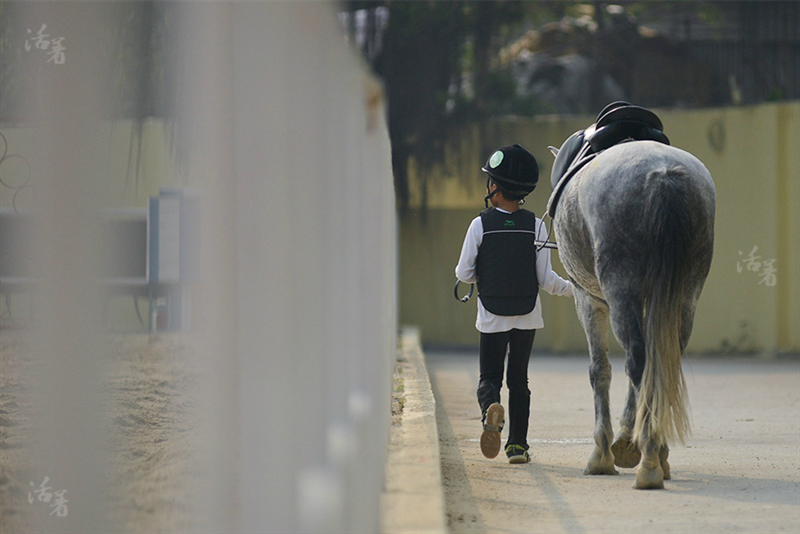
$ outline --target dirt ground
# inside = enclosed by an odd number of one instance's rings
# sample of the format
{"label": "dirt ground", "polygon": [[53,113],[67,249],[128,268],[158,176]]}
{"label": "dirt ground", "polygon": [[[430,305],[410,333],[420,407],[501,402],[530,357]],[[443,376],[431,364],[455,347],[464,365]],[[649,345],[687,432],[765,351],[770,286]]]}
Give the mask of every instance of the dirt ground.
{"label": "dirt ground", "polygon": [[[197,368],[187,361],[191,354],[185,341],[176,335],[132,335],[110,336],[105,340],[104,353],[108,358],[109,379],[104,387],[103,403],[109,415],[108,442],[98,449],[97,453],[107,455],[108,525],[109,532],[179,532],[201,528],[193,521],[191,488],[197,479],[196,455],[192,453],[198,417],[193,391],[196,377],[192,370]],[[47,474],[33,465],[30,456],[32,433],[30,413],[36,409],[30,393],[30,351],[22,334],[12,331],[3,331],[0,341],[0,496],[0,530],[3,534],[34,532],[35,526],[60,530],[69,524],[69,503],[65,517],[51,516],[53,499],[48,503],[28,500],[32,489],[39,485]],[[51,487],[58,489],[55,481],[51,481]]]}
{"label": "dirt ground", "polygon": [[[483,458],[479,448],[480,416],[475,395],[478,379],[478,352],[425,352],[436,402],[448,527],[452,533],[609,533],[634,532],[717,533],[744,532],[749,533],[800,532],[800,359],[783,360],[687,358],[684,365],[693,417],[693,433],[684,445],[671,445],[672,480],[665,481],[666,490],[644,491],[633,490],[634,469],[619,469],[619,476],[586,476],[582,474],[592,448],[593,408],[587,357],[541,355],[534,352],[528,375],[532,397],[531,420],[528,436],[533,462],[521,465],[509,465],[503,454],[494,459]],[[621,358],[614,358],[611,397],[613,422],[616,430],[625,394],[626,381]]]}
{"label": "dirt ground", "polygon": [[[592,446],[593,410],[585,358],[534,355],[531,364],[532,415],[529,436],[533,462],[513,467],[502,456],[488,461],[479,451],[480,422],[475,395],[478,367],[476,353],[428,353],[426,357],[436,400],[447,520],[451,532],[589,533],[600,532],[742,532],[800,532],[800,360],[773,361],[701,358],[687,361],[685,368],[694,418],[694,433],[685,446],[673,446],[670,458],[673,480],[666,482],[666,491],[633,491],[633,469],[621,470],[618,477],[588,477],[581,474]],[[191,489],[200,469],[193,446],[197,440],[196,366],[191,365],[192,349],[178,335],[112,335],[104,341],[110,370],[103,400],[110,424],[107,434],[109,532],[181,532],[198,530]],[[30,463],[31,436],[30,355],[21,335],[4,330],[0,344],[0,533],[32,532],[48,509],[44,503],[28,503],[31,480],[38,483],[45,474]],[[615,379],[612,384],[612,415],[619,416],[625,387],[621,360],[614,359]],[[395,419],[401,407],[394,405]]]}

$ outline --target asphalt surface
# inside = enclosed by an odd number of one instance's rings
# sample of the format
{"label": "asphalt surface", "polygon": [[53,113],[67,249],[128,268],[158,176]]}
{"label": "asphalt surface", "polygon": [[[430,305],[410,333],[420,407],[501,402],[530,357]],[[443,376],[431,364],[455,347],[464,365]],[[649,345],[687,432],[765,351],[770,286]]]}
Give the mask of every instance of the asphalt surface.
{"label": "asphalt surface", "polygon": [[[618,476],[587,476],[582,473],[591,451],[594,420],[592,394],[588,376],[588,357],[537,354],[535,346],[529,369],[529,381],[532,394],[529,440],[532,463],[510,466],[503,455],[488,460],[479,452],[480,416],[475,393],[478,380],[478,351],[424,351],[435,401],[447,526],[449,532],[528,533],[598,533],[607,532],[746,533],[800,532],[800,360],[687,357],[684,362],[694,430],[685,445],[671,444],[670,459],[672,479],[665,481],[665,490],[632,490],[635,470],[619,468]],[[621,357],[611,358],[614,371],[611,393],[612,422],[617,430],[627,382]]]}

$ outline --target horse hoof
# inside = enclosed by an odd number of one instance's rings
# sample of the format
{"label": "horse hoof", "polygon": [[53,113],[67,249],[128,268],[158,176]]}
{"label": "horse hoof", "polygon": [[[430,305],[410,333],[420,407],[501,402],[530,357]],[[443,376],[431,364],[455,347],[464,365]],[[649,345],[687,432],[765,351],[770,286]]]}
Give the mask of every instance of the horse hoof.
{"label": "horse hoof", "polygon": [[584,475],[618,475],[619,473],[613,465],[607,466],[597,466],[587,465],[584,471]]}
{"label": "horse hoof", "polygon": [[664,474],[660,465],[655,468],[647,468],[643,466],[640,466],[636,474],[636,479],[633,488],[638,489],[664,489]]}
{"label": "horse hoof", "polygon": [[593,452],[584,471],[584,475],[619,475],[618,471],[614,467],[614,459],[607,456],[603,456],[594,452]]}
{"label": "horse hoof", "polygon": [[611,450],[614,455],[614,462],[616,466],[624,468],[632,468],[637,466],[641,459],[641,453],[631,439],[627,438],[619,437],[615,441],[611,447]]}

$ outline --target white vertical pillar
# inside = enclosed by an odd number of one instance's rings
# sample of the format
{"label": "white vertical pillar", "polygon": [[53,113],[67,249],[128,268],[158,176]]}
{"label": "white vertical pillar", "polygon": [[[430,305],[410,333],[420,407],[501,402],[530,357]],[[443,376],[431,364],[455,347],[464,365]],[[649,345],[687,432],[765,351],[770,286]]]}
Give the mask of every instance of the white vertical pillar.
{"label": "white vertical pillar", "polygon": [[36,228],[34,269],[36,310],[34,327],[31,332],[33,369],[32,391],[35,434],[32,448],[33,484],[28,490],[46,489],[51,498],[42,503],[37,496],[28,511],[37,531],[99,532],[106,528],[104,471],[106,447],[101,390],[104,377],[100,337],[103,326],[99,285],[100,261],[100,212],[106,189],[101,171],[105,145],[99,131],[105,109],[105,63],[103,34],[108,24],[109,10],[96,3],[67,4],[56,3],[46,6],[28,5],[22,10],[24,23],[35,33],[44,23],[51,40],[62,37],[63,57],[56,58],[37,48],[24,58],[24,64],[35,72],[43,91],[38,95],[42,120],[36,127],[37,158],[30,163],[36,174]]}
{"label": "white vertical pillar", "polygon": [[370,110],[371,84],[362,64],[345,44],[330,4],[279,3],[237,6],[235,18],[235,86],[238,321],[241,446],[240,463],[241,528],[246,531],[267,529],[290,532],[370,532],[378,528],[378,498],[383,473],[389,414],[389,401],[394,335],[394,206],[388,138],[379,96]]}
{"label": "white vertical pillar", "polygon": [[194,296],[195,322],[208,375],[204,388],[209,457],[214,463],[201,509],[214,529],[253,532],[374,532],[378,527],[378,509],[390,417],[391,362],[394,358],[395,220],[389,144],[380,89],[344,41],[331,3],[267,2],[189,7],[183,18],[187,75],[179,133],[190,138],[192,177],[201,177],[204,270]]}
{"label": "white vertical pillar", "polygon": [[239,285],[237,266],[237,239],[238,217],[233,107],[235,86],[233,78],[234,6],[227,2],[179,4],[178,15],[180,58],[175,68],[181,72],[174,100],[177,108],[177,146],[186,164],[184,178],[187,184],[197,188],[192,199],[197,210],[194,220],[199,227],[198,251],[191,252],[200,265],[182,265],[181,272],[192,271],[192,325],[198,368],[202,370],[197,396],[202,416],[198,435],[203,438],[194,452],[202,468],[194,491],[197,495],[193,512],[204,532],[240,532],[238,472],[243,468],[237,457],[241,442],[237,393],[239,357],[238,333],[240,328],[236,297]]}

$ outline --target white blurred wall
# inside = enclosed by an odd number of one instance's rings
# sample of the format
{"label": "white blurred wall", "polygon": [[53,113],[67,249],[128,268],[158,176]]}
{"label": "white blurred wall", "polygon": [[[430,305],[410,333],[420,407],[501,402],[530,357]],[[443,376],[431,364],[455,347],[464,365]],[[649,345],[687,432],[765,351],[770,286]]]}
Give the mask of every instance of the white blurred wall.
{"label": "white blurred wall", "polygon": [[378,497],[382,484],[390,408],[391,368],[396,333],[395,272],[395,217],[389,140],[384,119],[383,90],[343,42],[331,4],[305,3],[210,5],[192,11],[185,35],[196,55],[188,59],[190,94],[182,116],[191,124],[198,158],[192,167],[207,171],[203,188],[210,192],[205,221],[206,250],[204,284],[213,288],[199,330],[208,336],[209,359],[220,364],[209,391],[218,392],[219,424],[239,436],[235,452],[223,442],[216,445],[220,453],[237,453],[220,464],[218,496],[211,495],[211,507],[229,498],[226,463],[236,466],[236,517],[225,518],[226,506],[219,507],[222,531],[233,521],[242,532],[374,532],[378,524]]}
{"label": "white blurred wall", "polygon": [[[376,532],[388,434],[396,329],[396,228],[390,154],[382,87],[343,40],[332,2],[219,3],[186,3],[179,12],[180,40],[188,52],[179,61],[182,77],[177,89],[177,145],[190,148],[182,167],[201,206],[200,280],[192,285],[192,335],[204,381],[198,386],[204,415],[196,454],[207,461],[194,511],[204,532]],[[31,337],[39,340],[36,398],[44,408],[37,418],[36,464],[75,497],[68,523],[40,516],[40,530],[104,531],[105,492],[100,474],[106,465],[97,445],[107,416],[100,406],[103,380],[99,297],[94,277],[98,224],[91,215],[106,204],[103,172],[93,172],[93,162],[101,161],[105,139],[96,134],[102,121],[102,40],[108,23],[97,3],[32,6],[30,21],[56,21],[67,37],[67,68],[52,73],[51,113],[34,136],[42,140],[36,153],[50,172],[39,185],[46,223],[37,239],[36,277],[47,291],[37,293],[37,312]]]}

